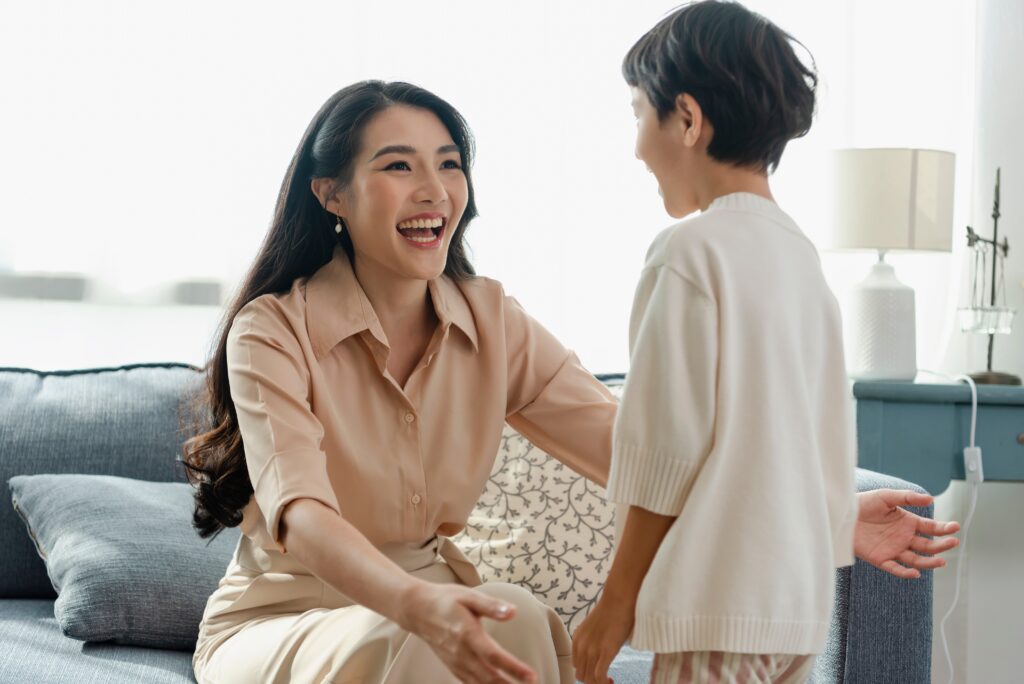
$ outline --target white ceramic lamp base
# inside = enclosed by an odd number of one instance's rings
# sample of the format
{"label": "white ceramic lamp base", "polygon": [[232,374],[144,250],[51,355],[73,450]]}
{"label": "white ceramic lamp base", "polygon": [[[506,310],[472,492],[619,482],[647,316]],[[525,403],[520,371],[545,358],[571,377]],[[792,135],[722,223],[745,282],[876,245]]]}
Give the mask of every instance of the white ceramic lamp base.
{"label": "white ceramic lamp base", "polygon": [[880,258],[866,279],[855,287],[849,298],[846,347],[847,368],[850,377],[857,380],[893,380],[912,381],[917,375],[915,316],[915,298],[913,289],[897,280],[893,267]]}

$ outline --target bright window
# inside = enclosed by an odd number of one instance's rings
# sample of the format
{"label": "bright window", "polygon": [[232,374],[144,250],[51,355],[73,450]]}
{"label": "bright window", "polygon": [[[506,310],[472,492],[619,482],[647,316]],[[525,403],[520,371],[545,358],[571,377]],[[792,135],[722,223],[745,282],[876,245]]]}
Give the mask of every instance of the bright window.
{"label": "bright window", "polygon": [[[125,322],[92,332],[89,343],[104,350],[103,336],[123,337],[125,327],[140,327],[139,308],[159,303],[157,293],[179,281],[214,279],[231,291],[247,268],[266,229],[285,168],[309,119],[333,90],[365,78],[408,80],[437,92],[463,112],[476,134],[479,152],[475,175],[481,216],[468,233],[478,272],[496,278],[597,373],[627,369],[627,327],[634,286],[649,241],[671,221],[662,210],[654,179],[633,156],[634,124],[619,66],[626,49],[675,4],[671,2],[400,2],[188,2],[171,3],[38,1],[4,4],[0,12],[0,177],[0,272],[84,274],[89,281],[86,300],[96,306],[122,306]],[[973,3],[946,0],[837,2],[764,0],[747,3],[797,36],[815,55],[822,77],[819,117],[809,137],[792,143],[773,182],[778,199],[814,239],[822,231],[823,155],[832,146],[928,146],[958,152],[958,214],[967,217],[973,61]],[[201,360],[217,316],[206,313],[149,334],[165,338],[148,353],[146,328],[132,340],[133,360]],[[925,331],[941,332],[951,301],[934,276],[950,271],[950,257],[907,257],[897,264],[903,277],[917,287]],[[7,338],[0,353],[38,367],[61,365],[53,350]],[[18,326],[34,326],[25,336],[55,336],[66,317],[21,305]],[[861,278],[867,262],[846,257],[826,258],[829,275],[838,288]],[[179,353],[166,335],[183,335]]]}

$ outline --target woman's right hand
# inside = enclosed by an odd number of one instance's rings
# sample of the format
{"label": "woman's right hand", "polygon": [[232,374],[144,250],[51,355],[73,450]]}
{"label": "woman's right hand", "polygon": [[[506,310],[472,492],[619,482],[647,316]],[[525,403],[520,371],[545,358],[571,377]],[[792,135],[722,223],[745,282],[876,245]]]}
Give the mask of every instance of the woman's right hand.
{"label": "woman's right hand", "polygon": [[537,682],[537,675],[530,668],[500,646],[482,627],[481,617],[504,621],[511,619],[515,613],[515,607],[460,585],[431,583],[418,580],[403,597],[400,625],[425,641],[454,675],[461,681],[470,684],[484,684],[516,682]]}

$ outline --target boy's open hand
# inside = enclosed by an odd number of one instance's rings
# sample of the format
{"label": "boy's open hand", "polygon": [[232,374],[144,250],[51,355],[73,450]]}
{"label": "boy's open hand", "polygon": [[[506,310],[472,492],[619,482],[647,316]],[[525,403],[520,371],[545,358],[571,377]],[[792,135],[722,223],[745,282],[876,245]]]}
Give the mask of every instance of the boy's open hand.
{"label": "boy's open hand", "polygon": [[573,636],[573,663],[577,679],[585,684],[609,684],[613,681],[607,675],[609,666],[627,640],[632,630],[634,622],[634,605],[630,602],[613,601],[602,597],[587,617],[576,630]]}
{"label": "boy's open hand", "polygon": [[[945,536],[956,532],[961,528],[957,522],[941,522],[921,517],[900,507],[905,506],[927,506],[933,501],[931,496],[906,490],[879,489],[858,494],[859,512],[854,534],[854,551],[856,556],[876,567],[898,577],[910,579],[920,577],[920,570],[942,567],[946,561],[936,555],[955,547],[959,542],[958,538]],[[925,535],[941,538],[928,539]]]}

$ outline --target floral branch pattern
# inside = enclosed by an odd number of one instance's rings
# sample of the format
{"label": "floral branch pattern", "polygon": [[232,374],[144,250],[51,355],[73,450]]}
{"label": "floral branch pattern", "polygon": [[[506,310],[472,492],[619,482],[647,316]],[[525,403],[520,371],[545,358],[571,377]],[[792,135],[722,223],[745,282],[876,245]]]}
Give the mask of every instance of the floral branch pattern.
{"label": "floral branch pattern", "polygon": [[596,603],[608,573],[614,544],[614,505],[606,501],[604,489],[590,482],[535,446],[507,424],[491,476],[464,530],[453,539],[477,567],[484,581],[504,581],[522,586],[556,611],[571,634]]}

